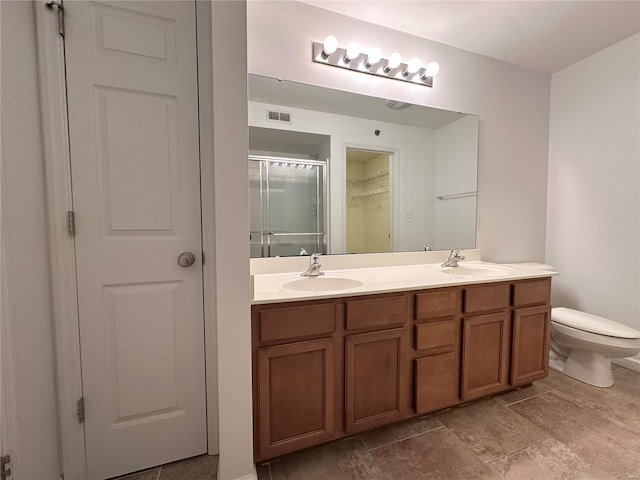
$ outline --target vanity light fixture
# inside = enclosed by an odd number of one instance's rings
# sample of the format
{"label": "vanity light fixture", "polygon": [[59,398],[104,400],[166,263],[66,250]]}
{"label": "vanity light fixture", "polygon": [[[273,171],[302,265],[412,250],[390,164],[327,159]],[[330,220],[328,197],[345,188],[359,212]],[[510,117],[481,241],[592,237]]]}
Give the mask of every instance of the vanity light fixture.
{"label": "vanity light fixture", "polygon": [[357,42],[352,42],[347,46],[346,53],[344,59],[346,63],[349,63],[360,56],[360,47]]}
{"label": "vanity light fixture", "polygon": [[412,58],[408,63],[406,69],[402,72],[405,77],[416,73],[420,70],[421,66],[421,61],[417,58]]}
{"label": "vanity light fixture", "polygon": [[396,52],[393,52],[389,57],[389,61],[388,59],[387,64],[383,69],[385,73],[389,74],[392,70],[396,70],[402,63],[402,58],[400,54]]}
{"label": "vanity light fixture", "polygon": [[336,37],[329,35],[324,39],[323,46],[322,54],[324,58],[328,58],[331,55],[337,51],[338,45]]}
{"label": "vanity light fixture", "polygon": [[437,62],[430,62],[424,68],[419,58],[413,58],[406,63],[402,62],[402,56],[396,52],[392,53],[388,59],[383,58],[381,50],[377,47],[364,48],[355,42],[350,42],[346,48],[340,48],[336,36],[330,35],[325,38],[323,43],[313,42],[313,61],[319,63],[369,74],[426,86],[433,87],[433,77],[439,72],[439,66]]}
{"label": "vanity light fixture", "polygon": [[423,74],[426,77],[433,77],[438,74],[440,68],[438,63],[434,61],[432,62],[431,62],[427,65]]}
{"label": "vanity light fixture", "polygon": [[364,65],[368,69],[376,65],[380,62],[382,58],[382,54],[381,50],[377,47],[370,48],[366,57]]}

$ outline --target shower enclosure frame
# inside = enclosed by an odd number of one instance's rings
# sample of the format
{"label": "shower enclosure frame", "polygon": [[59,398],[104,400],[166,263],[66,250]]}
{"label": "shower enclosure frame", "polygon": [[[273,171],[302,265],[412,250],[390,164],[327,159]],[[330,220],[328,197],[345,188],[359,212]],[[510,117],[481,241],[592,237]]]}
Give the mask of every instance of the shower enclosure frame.
{"label": "shower enclosure frame", "polygon": [[[328,214],[327,202],[328,198],[328,188],[327,184],[328,174],[328,161],[279,156],[261,155],[250,154],[247,160],[260,163],[259,173],[260,191],[260,248],[261,256],[256,258],[271,258],[272,242],[272,237],[306,237],[316,237],[316,244],[317,248],[315,252],[308,252],[308,254],[315,253],[325,254],[328,250],[327,238]],[[270,166],[275,163],[284,163],[295,166],[300,165],[316,167],[320,170],[316,176],[316,212],[322,212],[322,216],[316,213],[316,232],[273,232],[271,224],[270,183],[269,172]],[[267,190],[264,196],[263,186]],[[251,231],[250,234],[259,233],[256,231]]]}

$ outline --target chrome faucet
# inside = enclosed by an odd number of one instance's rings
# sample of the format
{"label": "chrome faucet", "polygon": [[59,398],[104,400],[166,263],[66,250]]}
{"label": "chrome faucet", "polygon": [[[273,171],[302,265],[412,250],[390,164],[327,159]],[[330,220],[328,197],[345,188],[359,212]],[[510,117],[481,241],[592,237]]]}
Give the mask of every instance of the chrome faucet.
{"label": "chrome faucet", "polygon": [[300,247],[302,248],[300,248],[299,256],[307,256],[309,255],[305,248]]}
{"label": "chrome faucet", "polygon": [[458,249],[452,249],[450,252],[448,259],[440,266],[443,267],[458,267],[458,262],[461,260],[465,260],[465,256],[461,255],[460,254],[460,250]]}
{"label": "chrome faucet", "polygon": [[324,274],[325,273],[320,271],[321,265],[319,261],[320,253],[313,253],[310,258],[310,264],[306,271],[300,274],[301,276],[308,277],[316,277]]}

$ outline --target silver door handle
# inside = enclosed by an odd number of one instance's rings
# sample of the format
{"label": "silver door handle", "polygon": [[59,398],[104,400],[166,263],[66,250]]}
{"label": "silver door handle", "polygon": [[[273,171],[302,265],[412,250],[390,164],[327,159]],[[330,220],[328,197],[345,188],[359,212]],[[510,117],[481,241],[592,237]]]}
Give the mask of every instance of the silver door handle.
{"label": "silver door handle", "polygon": [[178,264],[182,267],[189,267],[193,265],[194,264],[196,259],[194,255],[190,252],[182,252],[178,257],[178,261],[177,259]]}

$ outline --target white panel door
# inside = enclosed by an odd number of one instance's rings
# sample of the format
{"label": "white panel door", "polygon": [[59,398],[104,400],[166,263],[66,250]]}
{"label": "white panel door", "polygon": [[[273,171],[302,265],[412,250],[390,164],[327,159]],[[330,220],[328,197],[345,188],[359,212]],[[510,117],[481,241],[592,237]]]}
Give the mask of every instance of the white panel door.
{"label": "white panel door", "polygon": [[[103,479],[206,452],[206,427],[198,131],[195,2],[124,2],[66,2],[66,51],[71,162],[75,219],[79,311],[88,479]],[[194,253],[197,262],[188,268],[176,263],[180,252]]]}

